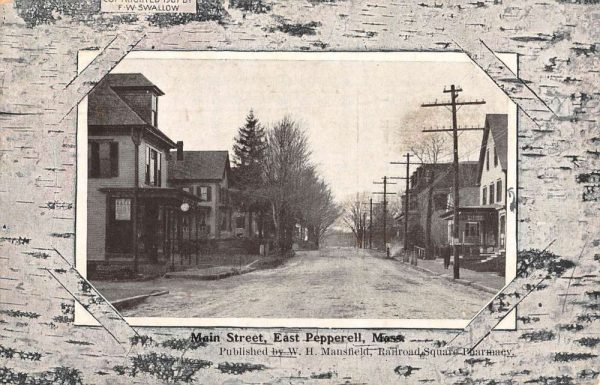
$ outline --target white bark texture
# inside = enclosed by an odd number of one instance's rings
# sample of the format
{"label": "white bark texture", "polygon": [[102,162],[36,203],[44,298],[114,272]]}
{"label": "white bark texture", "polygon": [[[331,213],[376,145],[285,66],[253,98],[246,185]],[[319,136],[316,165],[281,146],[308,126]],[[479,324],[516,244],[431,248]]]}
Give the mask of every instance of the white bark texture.
{"label": "white bark texture", "polygon": [[[145,18],[119,18],[73,7],[67,12],[49,10],[56,20],[46,23],[27,12],[30,1],[0,1],[1,36],[0,41],[0,229],[0,377],[5,383],[28,384],[202,383],[339,384],[441,383],[470,384],[594,384],[599,373],[600,187],[600,148],[598,74],[600,56],[599,6],[592,1],[395,1],[346,0],[330,1],[274,0],[265,13],[247,13],[231,8],[221,20],[149,23]],[[74,268],[75,220],[76,105],[130,50],[210,50],[377,51],[381,50],[464,51],[519,105],[519,165],[518,238],[520,276],[489,304],[464,331],[403,330],[402,349],[444,345],[483,349],[512,349],[511,357],[381,357],[369,358],[324,356],[254,357],[233,358],[219,355],[218,345],[189,345],[190,328],[131,328],[79,275]],[[72,324],[75,301],[87,307],[102,327],[83,327]],[[518,330],[502,333],[489,330],[518,304]],[[77,76],[77,51],[97,47],[103,53]],[[519,53],[519,78],[512,73],[491,51]],[[346,334],[341,330],[331,330],[331,334]],[[196,333],[210,330],[195,328]]]}

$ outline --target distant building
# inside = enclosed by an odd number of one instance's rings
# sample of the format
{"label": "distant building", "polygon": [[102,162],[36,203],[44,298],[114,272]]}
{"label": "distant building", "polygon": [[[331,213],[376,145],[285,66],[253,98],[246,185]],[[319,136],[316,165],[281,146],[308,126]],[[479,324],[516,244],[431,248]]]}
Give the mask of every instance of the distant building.
{"label": "distant building", "polygon": [[235,213],[235,218],[230,195],[229,184],[231,179],[230,172],[230,163],[228,151],[183,151],[182,159],[169,162],[169,183],[174,187],[182,189],[187,192],[196,196],[200,201],[200,206],[205,207],[207,211],[204,220],[209,237],[219,239],[230,238],[241,232],[245,234],[246,220],[242,213]]}
{"label": "distant building", "polygon": [[152,265],[165,265],[169,262],[174,263],[174,255],[183,253],[183,240],[192,237],[188,229],[205,210],[199,206],[200,199],[195,195],[167,186],[167,171],[170,160],[170,150],[176,148],[176,144],[158,128],[158,98],[164,94],[159,88],[140,73],[108,74],[88,95],[88,131],[87,236],[87,259],[92,262],[109,262],[137,268]]}
{"label": "distant building", "polygon": [[[439,248],[449,244],[449,239],[447,230],[448,224],[441,216],[448,210],[448,202],[451,202],[453,187],[453,172],[452,163],[439,163],[435,164],[424,164],[418,167],[410,176],[409,206],[409,246],[425,249],[425,236],[427,224],[427,208],[429,200],[429,193],[432,188],[431,240],[436,254]],[[459,198],[461,202],[474,205],[478,203],[478,161],[459,162]],[[401,198],[402,208],[395,218],[398,224],[398,236],[403,242],[405,213],[404,215],[405,194]]]}

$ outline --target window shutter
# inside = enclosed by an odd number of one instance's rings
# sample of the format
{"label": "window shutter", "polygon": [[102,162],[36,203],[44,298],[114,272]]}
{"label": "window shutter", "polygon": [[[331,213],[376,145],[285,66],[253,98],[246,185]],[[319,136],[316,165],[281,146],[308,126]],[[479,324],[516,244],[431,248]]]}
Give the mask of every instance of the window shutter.
{"label": "window shutter", "polygon": [[502,180],[498,180],[496,186],[496,198],[497,202],[502,202],[503,198],[503,193]]}
{"label": "window shutter", "polygon": [[100,159],[99,142],[89,142],[90,144],[89,148],[90,154],[88,169],[89,171],[89,177],[95,178],[100,176]]}
{"label": "window shutter", "polygon": [[145,182],[146,184],[150,184],[150,150],[147,146],[146,149],[146,154],[145,156],[146,160],[145,165],[146,163],[145,178]]}
{"label": "window shutter", "polygon": [[207,189],[207,201],[210,202],[212,201],[212,190],[211,186],[208,186]]}
{"label": "window shutter", "polygon": [[162,185],[162,153],[158,153],[157,158],[157,176],[158,184],[157,182],[158,187],[161,187]]}
{"label": "window shutter", "polygon": [[120,176],[119,175],[119,153],[118,142],[110,142],[110,150],[111,172],[111,176],[116,177]]}

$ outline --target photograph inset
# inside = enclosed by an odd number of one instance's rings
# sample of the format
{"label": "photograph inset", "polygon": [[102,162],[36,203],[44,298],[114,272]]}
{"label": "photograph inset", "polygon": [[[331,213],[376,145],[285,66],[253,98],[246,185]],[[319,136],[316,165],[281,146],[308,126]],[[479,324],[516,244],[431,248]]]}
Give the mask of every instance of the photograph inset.
{"label": "photograph inset", "polygon": [[471,61],[412,60],[364,59],[305,57],[299,52],[282,61],[252,53],[246,58],[200,58],[154,53],[130,54],[88,94],[87,103],[87,135],[87,169],[87,207],[86,274],[92,285],[126,317],[310,319],[471,319],[506,283],[508,239],[515,236],[507,231],[507,201],[514,195],[507,177],[516,167],[509,148],[509,98]]}

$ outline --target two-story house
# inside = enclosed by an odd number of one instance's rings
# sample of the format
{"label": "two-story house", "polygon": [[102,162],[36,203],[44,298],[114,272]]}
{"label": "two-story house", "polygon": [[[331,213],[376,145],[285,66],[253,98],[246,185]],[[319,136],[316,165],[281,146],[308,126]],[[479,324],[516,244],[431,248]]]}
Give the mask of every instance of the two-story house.
{"label": "two-story house", "polygon": [[[437,163],[435,164],[422,164],[410,175],[409,214],[409,229],[419,229],[411,233],[420,235],[421,239],[409,240],[418,248],[423,250],[426,246],[427,224],[430,220],[430,237],[434,254],[438,254],[439,248],[449,244],[448,230],[448,223],[442,216],[448,210],[448,201],[452,198],[453,184],[452,163]],[[473,205],[478,204],[478,163],[469,161],[459,162],[459,198],[462,204]],[[395,219],[400,222],[400,238],[403,239],[404,208],[402,211]],[[401,202],[405,205],[405,195]],[[429,205],[431,205],[429,214]]]}
{"label": "two-story house", "polygon": [[482,223],[482,237],[495,240],[495,247],[485,251],[505,254],[506,240],[506,193],[508,122],[508,114],[487,114],[486,119],[479,160],[480,205],[485,208],[493,209],[492,221]]}
{"label": "two-story house", "polygon": [[122,264],[130,267],[136,272],[174,263],[175,254],[181,253],[181,240],[190,224],[202,210],[198,205],[199,200],[196,196],[177,189],[167,187],[167,171],[170,160],[170,150],[176,148],[176,144],[158,128],[158,98],[165,94],[141,73],[108,74],[88,95],[87,202],[87,254],[89,270],[102,263]]}
{"label": "two-story house", "polygon": [[204,221],[210,238],[219,239],[231,238],[233,234],[233,225],[232,221],[233,211],[229,192],[230,172],[230,163],[228,151],[183,151],[182,159],[176,159],[169,163],[169,184],[196,196],[200,201],[199,205],[207,209]]}
{"label": "two-story house", "polygon": [[[495,254],[502,255],[505,251],[506,215],[506,179],[507,157],[507,134],[508,116],[504,114],[486,114],[485,124],[477,169],[478,185],[479,186],[477,200],[474,205],[467,202],[460,201],[459,216],[459,243],[465,247],[475,247],[479,253],[486,255]],[[451,210],[441,216],[448,220],[448,230],[450,235],[452,230],[453,214]]]}

